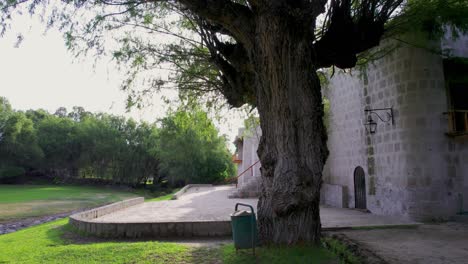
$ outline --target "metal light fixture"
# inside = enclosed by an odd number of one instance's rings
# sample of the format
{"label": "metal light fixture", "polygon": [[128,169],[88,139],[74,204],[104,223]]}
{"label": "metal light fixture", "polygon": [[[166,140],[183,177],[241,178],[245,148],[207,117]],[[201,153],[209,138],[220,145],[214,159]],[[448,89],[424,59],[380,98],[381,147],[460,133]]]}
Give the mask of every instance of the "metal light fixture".
{"label": "metal light fixture", "polygon": [[[367,109],[363,110],[368,114],[367,118],[367,122],[365,124],[366,129],[368,133],[373,134],[375,134],[377,130],[377,124],[372,117],[372,113],[373,114],[381,121],[386,123],[390,123],[390,121],[393,126],[394,124],[393,108],[381,108],[379,109]],[[384,112],[386,116],[382,116],[377,113],[379,112]]]}
{"label": "metal light fixture", "polygon": [[368,120],[366,124],[365,123],[366,129],[368,132],[369,133],[374,134],[376,131],[377,127],[377,123],[373,120],[371,115],[368,115]]}

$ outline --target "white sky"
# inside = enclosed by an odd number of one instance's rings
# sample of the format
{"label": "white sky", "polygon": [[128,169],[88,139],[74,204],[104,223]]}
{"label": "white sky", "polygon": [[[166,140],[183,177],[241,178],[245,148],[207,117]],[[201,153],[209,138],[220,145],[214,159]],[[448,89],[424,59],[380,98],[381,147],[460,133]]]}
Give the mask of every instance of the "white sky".
{"label": "white sky", "polygon": [[[134,118],[138,120],[154,121],[159,118],[164,116],[166,109],[159,95],[154,96],[153,105],[141,110],[136,109],[126,114],[125,105],[126,94],[119,89],[123,75],[119,73],[110,61],[101,61],[93,68],[93,61],[74,58],[72,54],[67,51],[61,33],[52,29],[44,35],[42,26],[27,16],[15,19],[14,28],[0,39],[0,96],[7,97],[14,109],[22,110],[42,108],[52,113],[58,108],[63,106],[70,110],[74,106],[83,106],[87,111],[96,112],[105,112]],[[237,132],[238,127],[242,126],[242,120],[239,114],[234,112],[229,112],[227,117],[230,121],[217,126],[222,134],[227,134],[232,142]],[[17,31],[24,33],[24,40],[19,47],[15,48],[16,36]],[[164,90],[161,95],[174,98],[177,92]]]}

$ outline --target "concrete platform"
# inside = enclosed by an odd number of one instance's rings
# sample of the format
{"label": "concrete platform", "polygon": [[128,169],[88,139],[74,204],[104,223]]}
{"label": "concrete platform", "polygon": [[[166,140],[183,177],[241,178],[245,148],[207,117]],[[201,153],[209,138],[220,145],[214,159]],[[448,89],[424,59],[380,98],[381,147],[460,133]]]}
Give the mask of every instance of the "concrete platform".
{"label": "concrete platform", "polygon": [[416,228],[402,228],[382,229],[360,230],[345,230],[330,232],[330,235],[344,236],[357,244],[359,248],[368,250],[385,260],[385,263],[394,264],[408,263],[415,264],[464,264],[468,263],[468,224],[464,223],[450,222],[436,224],[428,224],[420,225]]}
{"label": "concrete platform", "polygon": [[153,202],[148,202],[130,207],[126,209],[102,216],[93,220],[95,222],[106,222],[125,223],[129,222],[140,223],[165,222],[220,221],[230,221],[230,215],[234,210],[235,203],[244,203],[252,205],[256,209],[257,199],[228,199],[228,195],[235,189],[231,186],[217,186],[215,187],[194,187],[189,189],[176,200]]}
{"label": "concrete platform", "polygon": [[[205,236],[226,236],[231,234],[230,217],[236,203],[244,203],[252,205],[256,209],[257,199],[228,199],[228,195],[235,190],[235,186],[218,186],[214,187],[193,187],[188,190],[176,200],[141,203],[134,205],[88,220],[84,229],[101,236],[120,237],[182,237]],[[364,227],[408,225],[417,223],[398,218],[379,216],[355,210],[325,207],[321,207],[322,228],[326,230],[332,230],[356,227]]]}

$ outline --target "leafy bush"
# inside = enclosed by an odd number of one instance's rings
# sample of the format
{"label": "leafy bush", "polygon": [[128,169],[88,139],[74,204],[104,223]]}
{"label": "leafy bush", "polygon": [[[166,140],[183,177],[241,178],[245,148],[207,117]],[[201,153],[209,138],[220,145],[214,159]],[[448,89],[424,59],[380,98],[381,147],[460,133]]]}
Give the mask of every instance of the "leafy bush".
{"label": "leafy bush", "polygon": [[0,167],[0,180],[4,179],[8,179],[20,177],[24,175],[25,173],[25,169],[20,167],[8,166],[10,167]]}
{"label": "leafy bush", "polygon": [[218,132],[214,125],[205,112],[201,110],[198,106],[194,106],[188,110],[180,109],[170,114],[165,118],[161,120],[161,127],[159,135],[160,146],[159,150],[161,162],[161,171],[162,175],[166,175],[169,182],[172,186],[178,186],[190,183],[211,183],[222,182],[227,178],[232,176],[235,172],[234,165],[231,160],[231,156],[226,146],[226,139],[218,134]]}

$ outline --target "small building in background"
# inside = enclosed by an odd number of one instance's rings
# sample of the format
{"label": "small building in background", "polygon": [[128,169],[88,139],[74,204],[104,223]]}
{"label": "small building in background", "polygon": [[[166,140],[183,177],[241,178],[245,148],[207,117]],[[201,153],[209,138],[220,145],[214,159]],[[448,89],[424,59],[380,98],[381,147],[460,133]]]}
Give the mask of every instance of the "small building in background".
{"label": "small building in background", "polygon": [[261,130],[259,126],[254,129],[248,130],[247,131],[243,128],[239,129],[238,135],[234,143],[236,147],[235,159],[234,159],[237,165],[237,190],[229,196],[232,198],[239,198],[258,197],[260,190],[261,174],[260,169],[261,165],[257,153],[259,142],[261,135]]}

